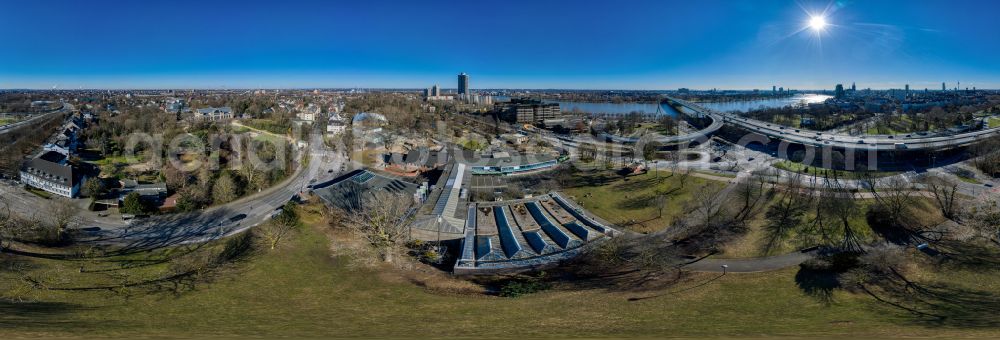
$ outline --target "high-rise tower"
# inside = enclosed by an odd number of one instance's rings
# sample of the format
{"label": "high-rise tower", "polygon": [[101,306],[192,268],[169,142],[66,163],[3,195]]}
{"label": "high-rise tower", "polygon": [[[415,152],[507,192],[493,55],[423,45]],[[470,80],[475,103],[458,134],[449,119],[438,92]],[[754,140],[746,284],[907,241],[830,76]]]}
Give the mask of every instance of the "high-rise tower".
{"label": "high-rise tower", "polygon": [[458,85],[457,87],[459,95],[467,95],[469,91],[469,75],[463,72],[458,75]]}

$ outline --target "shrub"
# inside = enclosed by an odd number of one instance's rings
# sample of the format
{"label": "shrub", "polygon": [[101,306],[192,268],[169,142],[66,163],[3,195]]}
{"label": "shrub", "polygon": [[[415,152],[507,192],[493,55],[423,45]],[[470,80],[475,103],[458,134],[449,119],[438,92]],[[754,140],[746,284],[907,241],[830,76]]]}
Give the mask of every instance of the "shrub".
{"label": "shrub", "polygon": [[550,289],[551,285],[543,280],[545,276],[544,271],[536,277],[531,277],[519,279],[515,279],[507,282],[500,288],[500,296],[505,297],[517,297],[542,291]]}

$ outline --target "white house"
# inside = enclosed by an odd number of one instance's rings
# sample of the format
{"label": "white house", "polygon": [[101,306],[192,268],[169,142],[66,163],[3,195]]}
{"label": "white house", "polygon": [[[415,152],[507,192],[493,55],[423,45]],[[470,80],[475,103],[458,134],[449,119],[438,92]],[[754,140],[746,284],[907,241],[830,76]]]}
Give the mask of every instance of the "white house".
{"label": "white house", "polygon": [[48,151],[37,157],[27,161],[22,166],[20,173],[21,182],[26,185],[40,189],[64,197],[73,198],[79,195],[81,184],[85,179],[81,174],[68,164],[65,156],[56,152]]}

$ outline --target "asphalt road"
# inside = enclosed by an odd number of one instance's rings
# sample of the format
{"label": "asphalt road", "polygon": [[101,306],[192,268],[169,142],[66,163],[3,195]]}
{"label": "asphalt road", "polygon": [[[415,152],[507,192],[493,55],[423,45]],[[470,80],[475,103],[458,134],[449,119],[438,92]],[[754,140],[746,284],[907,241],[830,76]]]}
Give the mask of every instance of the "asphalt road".
{"label": "asphalt road", "polygon": [[64,114],[70,112],[76,108],[72,104],[64,103],[63,104],[62,108],[48,113],[40,114],[34,114],[31,118],[21,121],[1,126],[0,127],[0,134],[4,134],[8,132],[12,131],[18,127],[22,126],[27,125],[53,115],[60,114]]}

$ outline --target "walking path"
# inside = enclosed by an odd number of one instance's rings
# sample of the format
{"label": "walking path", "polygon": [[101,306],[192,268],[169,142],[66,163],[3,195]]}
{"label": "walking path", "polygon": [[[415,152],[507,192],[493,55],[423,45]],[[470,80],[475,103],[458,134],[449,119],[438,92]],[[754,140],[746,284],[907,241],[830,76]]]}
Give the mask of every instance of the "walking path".
{"label": "walking path", "polygon": [[775,256],[755,258],[728,259],[708,258],[699,259],[682,267],[689,271],[704,272],[751,273],[773,271],[798,265],[816,256],[816,251],[811,251],[807,252],[797,252]]}

